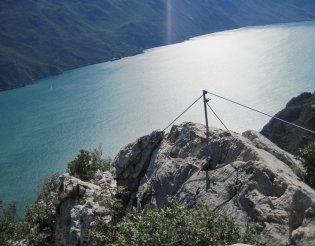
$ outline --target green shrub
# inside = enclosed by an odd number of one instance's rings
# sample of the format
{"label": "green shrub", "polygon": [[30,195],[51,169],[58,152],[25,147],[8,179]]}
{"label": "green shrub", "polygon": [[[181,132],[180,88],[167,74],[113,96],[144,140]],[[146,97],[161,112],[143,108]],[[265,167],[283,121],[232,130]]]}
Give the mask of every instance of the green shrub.
{"label": "green shrub", "polygon": [[2,215],[0,219],[0,239],[1,245],[12,245],[12,242],[27,242],[27,245],[37,246],[53,245],[53,229],[55,225],[55,220],[56,208],[59,201],[58,201],[60,185],[59,176],[57,172],[44,179],[38,190],[37,197],[37,202],[31,206],[26,207],[24,218],[18,218],[16,210],[16,206],[13,202],[6,209],[0,202],[0,211]]}
{"label": "green shrub", "polygon": [[97,241],[94,236],[93,245],[106,245],[123,246],[127,245],[134,246],[138,245],[159,246],[170,246],[213,245],[227,245],[239,242],[254,244],[258,243],[259,236],[252,226],[247,226],[245,232],[242,234],[240,227],[236,224],[234,220],[210,211],[205,207],[189,209],[183,207],[175,202],[171,202],[169,206],[163,209],[149,209],[143,213],[133,211],[128,213],[118,224],[110,225],[103,222],[105,221],[100,218],[95,227],[91,229],[92,235],[97,235]]}
{"label": "green shrub", "polygon": [[103,171],[110,170],[111,168],[111,160],[110,158],[104,159],[102,159],[102,152],[100,147],[97,149],[95,149],[91,151],[87,150],[80,150],[80,152],[73,161],[69,162],[67,167],[67,171],[70,175],[78,178],[85,181],[89,181],[93,179],[97,170]]}
{"label": "green shrub", "polygon": [[60,193],[59,192],[60,186],[60,178],[59,180],[60,174],[58,173],[52,173],[52,174],[44,178],[44,179],[40,185],[38,186],[37,193],[37,200],[40,201],[52,201],[56,198],[56,194]]}
{"label": "green shrub", "polygon": [[305,182],[306,178],[306,172],[305,168],[301,165],[300,165],[295,164],[291,166],[292,171],[303,181]]}
{"label": "green shrub", "polygon": [[309,184],[311,187],[315,188],[315,142],[310,142],[303,147],[304,148],[299,149],[297,153],[297,157],[302,163],[304,167],[306,172],[305,177],[305,182]]}
{"label": "green shrub", "polygon": [[10,245],[9,243],[15,235],[17,222],[18,221],[17,210],[16,204],[13,202],[9,204],[7,208],[5,208],[2,201],[0,201],[0,242],[2,246]]}
{"label": "green shrub", "polygon": [[61,175],[58,173],[54,173],[49,176],[45,178],[39,187],[37,193],[37,200],[35,204],[26,208],[24,218],[20,222],[17,228],[18,232],[24,237],[19,237],[20,240],[26,239],[30,245],[53,245],[53,231],[56,221],[55,214],[56,216],[56,209],[60,202],[59,198],[60,190],[60,185],[61,185],[59,177]]}

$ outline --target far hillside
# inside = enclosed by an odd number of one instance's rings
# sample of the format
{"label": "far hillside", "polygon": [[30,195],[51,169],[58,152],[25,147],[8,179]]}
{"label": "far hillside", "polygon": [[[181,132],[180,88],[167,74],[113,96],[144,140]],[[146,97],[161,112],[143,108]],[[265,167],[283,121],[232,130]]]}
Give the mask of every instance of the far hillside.
{"label": "far hillside", "polygon": [[311,20],[315,19],[315,1],[303,0],[237,0],[140,0],[65,0],[61,1],[51,0],[0,0],[0,90],[10,89],[26,85],[46,76],[60,73],[65,70],[87,65],[116,59],[140,53],[145,49],[149,48],[182,41],[191,37],[203,34],[251,25],[262,25],[275,23]]}

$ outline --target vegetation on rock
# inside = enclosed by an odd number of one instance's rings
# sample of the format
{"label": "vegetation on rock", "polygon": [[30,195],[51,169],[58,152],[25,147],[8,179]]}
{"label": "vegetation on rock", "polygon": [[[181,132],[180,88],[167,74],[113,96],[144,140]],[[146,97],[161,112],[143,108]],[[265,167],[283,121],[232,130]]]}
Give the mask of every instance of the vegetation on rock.
{"label": "vegetation on rock", "polygon": [[[125,193],[124,188],[118,187],[115,198],[100,195],[100,205],[111,211],[105,215],[99,215],[95,217],[90,229],[85,237],[86,245],[113,245],[117,246],[126,245],[206,245],[222,245],[240,242],[255,244],[260,239],[253,227],[247,226],[245,232],[241,230],[240,226],[232,219],[210,211],[207,207],[189,209],[181,206],[176,201],[171,201],[169,205],[162,209],[148,209],[144,211],[127,211],[122,207]],[[54,245],[54,230],[56,226],[56,214],[60,205],[67,195],[62,191],[59,176],[57,173],[46,178],[42,183],[37,192],[37,203],[27,208],[23,219],[18,218],[15,203],[10,204],[6,209],[0,201],[0,240],[4,246],[19,243],[25,245]],[[111,166],[109,159],[102,159],[100,148],[92,151],[81,150],[77,157],[67,165],[71,174],[91,182],[97,170],[110,170]]]}
{"label": "vegetation on rock", "polygon": [[57,206],[59,203],[59,191],[60,185],[58,173],[55,173],[50,176],[45,178],[38,191],[38,198],[35,204],[26,208],[24,217],[22,219],[18,217],[16,207],[14,203],[11,203],[8,208],[0,207],[0,211],[2,214],[0,217],[0,240],[3,244],[1,245],[11,245],[15,242],[23,242],[28,245],[51,245],[53,242],[53,232],[55,224],[55,215]]}
{"label": "vegetation on rock", "polygon": [[111,168],[111,159],[108,157],[107,159],[103,159],[102,156],[102,151],[100,147],[91,151],[87,150],[80,150],[80,152],[76,157],[75,159],[68,163],[67,170],[67,171],[72,176],[76,177],[84,181],[89,181],[93,179],[95,175],[95,174],[98,170],[103,171],[110,170]]}
{"label": "vegetation on rock", "polygon": [[295,174],[304,182],[307,182],[305,181],[306,171],[303,165],[299,165],[295,164],[290,167]]}
{"label": "vegetation on rock", "polygon": [[12,237],[15,233],[15,229],[17,221],[16,210],[17,212],[16,204],[14,203],[10,203],[7,209],[4,207],[2,201],[0,201],[0,241],[1,243],[2,241],[4,246],[8,245],[8,243],[12,238]]}
{"label": "vegetation on rock", "polygon": [[305,168],[305,171],[302,176],[303,176],[304,181],[309,184],[312,188],[315,188],[315,142],[312,141],[307,144],[302,148],[298,150],[297,157],[302,163],[304,168]]}
{"label": "vegetation on rock", "polygon": [[[56,212],[62,200],[68,195],[60,190],[60,174],[54,172],[53,174],[45,178],[39,187],[37,193],[37,201],[31,206],[26,207],[25,213],[23,218],[18,217],[15,203],[11,203],[6,209],[0,200],[0,240],[3,244],[1,245],[11,245],[15,242],[23,242],[27,245],[54,245],[54,232],[56,221]],[[97,170],[105,171],[110,169],[110,158],[102,159],[102,152],[100,148],[89,151],[87,150],[81,150],[77,157],[68,164],[67,170],[73,175],[79,178],[89,181],[94,178],[94,176]]]}
{"label": "vegetation on rock", "polygon": [[240,242],[258,245],[259,237],[255,229],[251,226],[247,226],[243,234],[240,228],[233,219],[227,217],[210,211],[207,207],[194,208],[190,209],[181,206],[173,200],[168,206],[162,209],[149,209],[143,212],[130,211],[119,223],[112,225],[104,222],[104,219],[99,219],[90,231],[88,235],[87,241],[92,242],[92,245],[109,245],[122,246],[129,245],[168,246],[172,245],[176,246],[205,245],[226,245]]}

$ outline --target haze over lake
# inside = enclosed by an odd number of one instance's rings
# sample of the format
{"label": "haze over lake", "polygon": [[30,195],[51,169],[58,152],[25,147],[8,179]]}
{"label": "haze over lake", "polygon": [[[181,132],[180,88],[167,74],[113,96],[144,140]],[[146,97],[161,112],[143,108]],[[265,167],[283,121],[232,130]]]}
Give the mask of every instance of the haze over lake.
{"label": "haze over lake", "polygon": [[[121,146],[158,128],[162,129],[167,125],[202,93],[203,88],[274,115],[293,97],[304,91],[315,91],[315,21],[307,22],[259,27],[246,28],[198,37],[183,43],[148,50],[144,54],[115,61],[81,68],[39,81],[34,85],[15,90],[0,92],[0,198],[6,202],[17,201],[21,207],[34,201],[35,195],[34,191],[40,180],[50,173],[56,171],[63,173],[68,162],[83,148],[95,148],[101,143],[105,154],[114,157]],[[210,96],[210,103],[227,126],[232,130],[240,132],[250,129],[260,130],[270,119],[230,104]],[[202,100],[177,122],[188,121],[204,122]],[[220,127],[220,123],[210,113],[209,120],[210,125]]]}

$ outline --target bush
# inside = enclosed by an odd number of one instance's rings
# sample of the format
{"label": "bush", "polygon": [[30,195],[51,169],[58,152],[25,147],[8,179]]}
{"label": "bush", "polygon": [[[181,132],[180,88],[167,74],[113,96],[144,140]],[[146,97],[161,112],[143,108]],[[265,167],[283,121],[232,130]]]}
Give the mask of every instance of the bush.
{"label": "bush", "polygon": [[109,225],[102,222],[104,220],[100,219],[101,227],[96,226],[91,231],[94,235],[98,235],[99,241],[93,241],[93,245],[106,245],[123,246],[127,245],[134,246],[139,245],[158,246],[162,245],[169,246],[214,245],[227,245],[239,242],[257,244],[259,238],[257,233],[252,226],[247,226],[245,232],[242,234],[240,227],[236,224],[234,220],[210,211],[205,207],[190,209],[184,208],[175,202],[171,202],[169,206],[163,209],[148,209],[145,213],[133,212],[129,212],[117,225]]}
{"label": "bush", "polygon": [[9,204],[7,208],[5,208],[2,201],[0,201],[0,242],[1,242],[3,246],[10,245],[9,243],[14,237],[16,229],[16,225],[18,220],[16,204],[13,202]]}
{"label": "bush", "polygon": [[40,201],[52,201],[56,198],[56,194],[60,193],[59,192],[60,186],[60,178],[59,180],[60,174],[58,173],[52,173],[52,174],[46,177],[39,186],[37,190],[37,200]]}
{"label": "bush", "polygon": [[315,142],[310,142],[303,147],[304,148],[299,149],[297,153],[297,157],[302,163],[305,169],[306,174],[305,175],[305,182],[309,184],[312,188],[315,188]]}
{"label": "bush", "polygon": [[106,159],[102,159],[102,152],[100,147],[97,149],[95,149],[91,151],[87,150],[80,150],[80,152],[73,161],[69,162],[67,167],[67,171],[70,175],[78,178],[85,181],[89,181],[93,179],[97,170],[103,171],[110,170],[111,168],[111,160],[109,157]]}
{"label": "bush", "polygon": [[53,245],[53,229],[55,225],[55,219],[56,209],[58,202],[58,197],[60,185],[59,176],[57,172],[44,179],[38,190],[38,195],[37,202],[33,205],[26,208],[24,218],[19,219],[16,212],[16,207],[14,203],[11,203],[8,208],[4,208],[0,201],[0,211],[2,215],[0,219],[0,239],[1,245],[12,245],[13,242],[21,242],[22,245],[32,245],[37,246]]}
{"label": "bush", "polygon": [[305,181],[306,179],[306,171],[304,167],[304,166],[296,164],[293,164],[291,167],[292,171],[304,182],[307,182]]}
{"label": "bush", "polygon": [[26,240],[31,245],[39,245],[44,246],[53,244],[53,231],[55,226],[56,220],[55,216],[56,214],[56,209],[60,202],[59,196],[60,192],[60,185],[59,173],[54,173],[49,176],[45,178],[39,187],[37,193],[37,200],[35,204],[26,208],[24,218],[20,222],[17,228],[18,233],[24,236],[17,239],[22,240]]}

